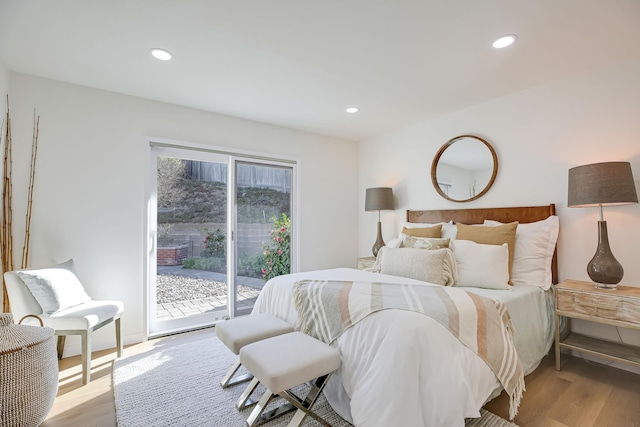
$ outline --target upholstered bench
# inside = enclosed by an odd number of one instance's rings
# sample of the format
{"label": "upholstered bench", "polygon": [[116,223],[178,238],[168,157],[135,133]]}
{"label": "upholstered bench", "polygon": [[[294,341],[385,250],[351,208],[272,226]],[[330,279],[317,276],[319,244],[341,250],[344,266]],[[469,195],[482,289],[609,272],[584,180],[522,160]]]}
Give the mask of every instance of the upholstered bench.
{"label": "upholstered bench", "polygon": [[[217,336],[224,345],[237,355],[244,346],[264,339],[292,332],[294,330],[292,326],[286,322],[272,315],[264,313],[241,317],[240,317],[215,324],[215,331]],[[241,366],[239,356],[221,381],[221,386],[224,388],[238,383],[243,381],[252,380],[237,402],[236,407],[239,409],[256,402],[249,401],[249,398],[258,384],[258,381],[249,374],[232,378]]]}
{"label": "upholstered bench", "polygon": [[[246,423],[251,427],[262,423],[267,420],[291,411],[297,409],[293,418],[290,422],[289,427],[299,426],[308,414],[323,424],[327,423],[310,410],[333,372],[339,368],[341,363],[340,356],[337,350],[326,344],[310,336],[300,332],[293,332],[246,345],[240,351],[240,360],[243,366],[267,389],[248,418]],[[293,406],[288,409],[278,408],[264,414],[262,413],[274,395],[278,395],[284,398]],[[312,386],[304,401],[291,393],[290,388],[312,381]]]}

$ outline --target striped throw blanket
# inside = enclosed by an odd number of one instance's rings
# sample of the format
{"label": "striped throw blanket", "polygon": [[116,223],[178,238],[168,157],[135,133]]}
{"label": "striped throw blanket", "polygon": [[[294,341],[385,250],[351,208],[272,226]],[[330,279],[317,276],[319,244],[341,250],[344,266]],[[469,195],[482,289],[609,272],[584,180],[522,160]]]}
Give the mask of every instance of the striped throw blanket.
{"label": "striped throw blanket", "polygon": [[506,307],[502,302],[487,298],[456,288],[437,286],[405,285],[383,283],[313,280],[304,280],[294,284],[294,299],[300,320],[299,329],[308,334],[330,345],[350,327],[374,312],[386,309],[400,309],[413,311],[429,316],[444,326],[467,347],[483,359],[492,370],[510,397],[510,418],[514,418],[525,388],[523,370],[512,340],[512,329],[510,317]]}

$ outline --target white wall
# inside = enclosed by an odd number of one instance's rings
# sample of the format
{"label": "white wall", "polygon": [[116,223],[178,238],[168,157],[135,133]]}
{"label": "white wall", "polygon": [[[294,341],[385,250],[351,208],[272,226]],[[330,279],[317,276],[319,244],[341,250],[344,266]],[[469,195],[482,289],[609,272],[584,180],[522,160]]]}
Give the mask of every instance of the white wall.
{"label": "white wall", "polygon": [[0,61],[0,94],[5,101],[1,104],[3,107],[2,111],[3,117],[6,110],[6,100],[5,96],[9,93],[9,71],[6,67],[2,61]]}
{"label": "white wall", "polygon": [[[31,229],[31,266],[38,267],[74,258],[80,275],[90,295],[98,299],[122,299],[127,307],[122,319],[125,342],[136,342],[144,338],[143,304],[144,223],[146,215],[145,184],[148,177],[149,150],[147,136],[248,150],[299,159],[301,270],[355,265],[357,253],[357,143],[350,142],[89,88],[12,72],[10,83],[14,152],[14,246],[21,254],[32,130],[33,108],[40,114],[39,147]],[[94,349],[113,347],[112,328],[95,336]],[[67,349],[76,349],[77,343],[70,343]]]}
{"label": "white wall", "polygon": [[[596,250],[598,209],[567,209],[567,170],[573,166],[604,161],[631,161],[638,191],[640,186],[640,58],[614,64],[567,79],[478,105],[436,119],[415,124],[384,136],[371,139],[360,143],[359,183],[361,196],[371,186],[393,186],[397,204],[395,212],[383,213],[382,221],[385,241],[391,239],[398,231],[407,209],[440,209],[534,205],[555,203],[561,226],[558,249],[560,279],[588,280],[586,265]],[[489,141],[497,152],[500,167],[494,186],[485,196],[473,202],[461,204],[447,201],[439,196],[432,187],[430,177],[431,161],[443,143],[461,134],[475,134]],[[640,205],[605,208],[612,251],[626,270],[622,285],[640,286],[640,263],[638,259],[638,243],[640,239]],[[359,255],[368,255],[375,236],[376,215],[364,211],[363,196],[360,201],[360,224]],[[617,340],[616,331],[609,327],[595,328],[584,325],[595,335],[601,334]],[[623,340],[640,345],[640,335],[621,330]]]}

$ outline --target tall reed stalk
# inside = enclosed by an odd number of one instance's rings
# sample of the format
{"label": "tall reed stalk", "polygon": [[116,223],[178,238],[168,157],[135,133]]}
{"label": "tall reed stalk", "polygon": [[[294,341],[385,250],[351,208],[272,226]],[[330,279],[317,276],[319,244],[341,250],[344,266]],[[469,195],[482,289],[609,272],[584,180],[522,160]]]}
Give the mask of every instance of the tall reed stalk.
{"label": "tall reed stalk", "polygon": [[[12,169],[12,151],[11,124],[9,102],[8,94],[7,96],[4,141],[3,179],[1,188],[2,192],[2,217],[0,223],[0,247],[2,267],[3,272],[14,270],[13,257],[12,226],[12,183],[11,179]],[[6,286],[3,279],[3,311],[8,312],[10,308]]]}
{"label": "tall reed stalk", "polygon": [[31,235],[30,232],[33,198],[33,192],[35,180],[36,162],[38,146],[39,126],[39,116],[36,115],[36,111],[34,108],[33,123],[33,128],[32,147],[30,169],[30,176],[28,189],[27,208],[25,223],[25,233],[21,266],[22,270],[28,266],[30,239]]}
{"label": "tall reed stalk", "polygon": [[[12,147],[11,124],[8,94],[6,100],[7,105],[6,116],[0,129],[0,143],[4,135],[4,153],[3,178],[1,186],[2,198],[2,208],[0,222],[0,257],[2,272],[12,271],[14,269],[13,252],[12,219],[13,214],[12,207]],[[25,234],[20,268],[25,269],[28,265],[30,241],[30,228],[33,200],[33,191],[35,182],[36,164],[39,130],[39,117],[34,109],[33,131],[29,181],[25,225]],[[9,312],[10,308],[6,285],[3,279],[3,312]]]}

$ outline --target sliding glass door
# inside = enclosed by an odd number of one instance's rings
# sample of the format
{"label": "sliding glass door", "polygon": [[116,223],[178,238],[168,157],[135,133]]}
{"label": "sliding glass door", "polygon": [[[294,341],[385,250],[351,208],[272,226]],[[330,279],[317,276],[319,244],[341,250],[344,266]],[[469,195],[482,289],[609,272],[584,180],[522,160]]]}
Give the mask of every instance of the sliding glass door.
{"label": "sliding glass door", "polygon": [[152,173],[149,209],[149,227],[151,242],[148,253],[148,303],[149,335],[153,336],[210,325],[221,319],[250,313],[254,303],[264,284],[270,277],[291,272],[292,256],[291,224],[294,181],[294,165],[267,160],[240,158],[231,155],[178,148],[152,146]]}
{"label": "sliding glass door", "polygon": [[272,162],[264,163],[234,160],[235,170],[235,200],[234,207],[236,236],[234,240],[235,248],[235,287],[231,292],[235,297],[234,306],[230,312],[235,316],[248,314],[253,307],[255,290],[260,290],[268,278],[291,272],[291,215],[293,170],[291,166],[277,165]]}

